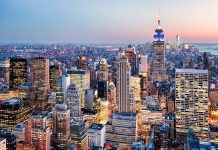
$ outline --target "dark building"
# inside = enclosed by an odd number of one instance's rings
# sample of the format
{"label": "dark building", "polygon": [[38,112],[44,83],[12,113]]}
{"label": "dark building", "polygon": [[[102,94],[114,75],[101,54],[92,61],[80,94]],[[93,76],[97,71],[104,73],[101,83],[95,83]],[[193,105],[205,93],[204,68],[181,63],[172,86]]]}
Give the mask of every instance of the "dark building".
{"label": "dark building", "polygon": [[107,85],[107,81],[105,80],[100,80],[102,81],[98,81],[98,97],[101,98],[105,98],[103,99],[107,100],[107,93],[108,93],[107,89],[108,89]]}
{"label": "dark building", "polygon": [[88,67],[87,57],[85,56],[82,56],[78,57],[78,64],[77,65],[78,69],[82,69],[86,70]]}
{"label": "dark building", "polygon": [[130,62],[131,70],[131,75],[135,75],[137,71],[137,55],[134,48],[133,49],[131,45],[128,45],[128,49],[129,50],[125,51],[125,55],[128,60],[129,64]]}
{"label": "dark building", "polygon": [[29,103],[23,101],[16,98],[10,98],[12,99],[5,100],[0,103],[0,128],[7,128],[9,130],[13,130],[13,129],[18,123],[23,122],[24,122],[31,116],[32,112],[32,108],[29,104]]}
{"label": "dark building", "polygon": [[17,89],[20,85],[25,83],[27,80],[27,60],[25,59],[11,59],[10,62],[10,88],[13,88]]}
{"label": "dark building", "polygon": [[16,136],[9,131],[5,129],[0,129],[0,138],[6,138],[6,146],[7,150],[16,150]]}
{"label": "dark building", "polygon": [[50,75],[50,88],[51,90],[56,92],[57,90],[57,86],[56,82],[58,78],[62,75],[62,69],[60,64],[54,64],[56,65],[52,65],[48,68],[50,68],[50,73],[49,71]]}

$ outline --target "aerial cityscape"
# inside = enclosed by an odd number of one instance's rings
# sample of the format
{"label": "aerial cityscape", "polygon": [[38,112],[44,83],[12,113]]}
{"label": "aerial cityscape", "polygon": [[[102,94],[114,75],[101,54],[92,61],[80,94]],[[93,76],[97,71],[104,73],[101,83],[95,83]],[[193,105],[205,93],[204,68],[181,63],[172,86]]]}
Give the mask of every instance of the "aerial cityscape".
{"label": "aerial cityscape", "polygon": [[218,21],[217,17],[218,11],[218,1],[192,0],[175,1],[169,0],[139,0],[135,1],[129,0],[122,1],[112,0],[108,1],[96,0],[91,1],[85,0],[78,1],[38,0],[25,0],[15,1],[1,0],[0,5],[0,150],[218,150],[218,144]]}

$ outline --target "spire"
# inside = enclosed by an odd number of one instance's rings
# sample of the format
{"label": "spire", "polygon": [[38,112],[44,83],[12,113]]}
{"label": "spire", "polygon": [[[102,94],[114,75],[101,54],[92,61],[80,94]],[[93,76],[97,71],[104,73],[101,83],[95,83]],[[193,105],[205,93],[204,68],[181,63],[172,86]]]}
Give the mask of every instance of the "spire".
{"label": "spire", "polygon": [[160,11],[159,9],[158,18],[158,27],[156,28],[161,29],[160,22]]}

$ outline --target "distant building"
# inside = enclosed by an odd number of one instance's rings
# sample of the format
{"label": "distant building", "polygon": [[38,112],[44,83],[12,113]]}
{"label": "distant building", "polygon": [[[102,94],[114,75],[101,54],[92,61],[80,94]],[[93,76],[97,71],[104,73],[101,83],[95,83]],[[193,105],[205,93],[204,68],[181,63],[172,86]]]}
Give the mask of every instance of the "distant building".
{"label": "distant building", "polygon": [[32,72],[32,87],[34,88],[34,92],[36,101],[36,107],[39,109],[46,109],[47,107],[47,102],[48,94],[50,90],[49,75],[49,59],[39,58],[34,58],[36,59],[32,59],[32,66],[31,70]]}
{"label": "distant building", "polygon": [[88,147],[95,146],[103,147],[105,142],[105,126],[101,124],[93,124],[88,128],[87,132],[88,140]]}
{"label": "distant building", "polygon": [[208,71],[206,70],[194,69],[176,69],[176,77],[175,82],[176,86],[175,105],[176,125],[177,137],[187,135],[188,130],[189,128],[193,129],[197,136],[201,139],[208,139],[208,85]]}
{"label": "distant building", "polygon": [[71,110],[67,109],[67,105],[63,104],[56,104],[53,113],[53,137],[55,149],[67,149],[69,147],[70,143],[70,111]]}
{"label": "distant building", "polygon": [[104,80],[108,81],[108,67],[107,60],[103,58],[99,63],[99,80]]}
{"label": "distant building", "polygon": [[80,91],[76,86],[75,84],[70,84],[72,85],[69,85],[65,92],[64,98],[64,102],[67,106],[70,111],[70,114],[71,118],[76,119],[82,118],[81,117],[81,96]]}
{"label": "distant building", "polygon": [[1,103],[0,104],[0,127],[5,128],[6,128],[11,131],[16,127],[18,123],[23,122],[23,123],[30,117],[32,113],[32,109],[30,105],[28,103],[24,103],[23,101],[16,98],[13,98],[5,100]]}
{"label": "distant building", "polygon": [[22,84],[24,84],[27,80],[27,60],[25,59],[11,59],[10,62],[10,88],[18,89],[18,87]]}
{"label": "distant building", "polygon": [[154,35],[153,48],[153,52],[152,69],[152,76],[154,80],[163,80],[166,74],[165,65],[165,46],[164,37],[164,33],[160,25],[160,18],[158,21],[158,25],[157,30],[156,28]]}
{"label": "distant building", "polygon": [[77,64],[78,68],[78,69],[82,69],[86,70],[88,67],[88,63],[87,56],[79,56],[77,62],[78,60],[78,66]]}
{"label": "distant building", "polygon": [[86,89],[85,92],[85,109],[88,110],[93,111],[94,103],[94,101],[97,97],[97,90],[93,89]]}

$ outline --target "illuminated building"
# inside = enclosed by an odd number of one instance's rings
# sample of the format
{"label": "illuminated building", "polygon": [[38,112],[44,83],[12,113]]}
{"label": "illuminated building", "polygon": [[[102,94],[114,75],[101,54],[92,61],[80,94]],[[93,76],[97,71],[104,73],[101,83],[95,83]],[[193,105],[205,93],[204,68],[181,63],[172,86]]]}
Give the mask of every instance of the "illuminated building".
{"label": "illuminated building", "polygon": [[82,56],[78,57],[78,69],[81,69],[86,70],[88,66],[87,57],[85,56]]}
{"label": "illuminated building", "polygon": [[85,104],[85,89],[89,89],[90,87],[90,72],[83,70],[71,70],[66,73],[70,76],[70,84],[75,84],[78,89],[80,90],[81,98],[81,108],[84,108]]}
{"label": "illuminated building", "polygon": [[104,100],[105,99],[99,99],[100,101],[100,106],[98,106],[98,110],[100,118],[100,123],[102,124],[106,124],[108,121],[109,116],[108,118],[109,114],[109,102]]}
{"label": "illuminated building", "polygon": [[146,73],[147,75],[148,71],[148,60],[147,55],[140,55],[139,68],[139,74],[141,74]]}
{"label": "illuminated building", "polygon": [[0,129],[0,138],[6,139],[6,149],[9,150],[16,150],[16,136],[9,131],[5,129]]}
{"label": "illuminated building", "polygon": [[13,130],[19,122],[24,122],[31,116],[32,110],[31,106],[27,103],[24,103],[23,101],[16,98],[13,98],[5,100],[0,103],[0,127],[7,128],[9,130]]}
{"label": "illuminated building", "polygon": [[137,118],[136,113],[120,112],[115,112],[112,117],[112,120],[106,124],[106,141],[107,143],[111,143],[114,146],[124,147],[128,147],[128,149],[130,149],[132,145],[132,143],[136,141],[137,137]]}
{"label": "illuminated building", "polygon": [[88,110],[93,111],[94,103],[94,101],[97,97],[97,90],[93,89],[86,89],[85,92],[85,109]]}
{"label": "illuminated building", "polygon": [[118,111],[123,112],[130,112],[129,98],[130,90],[130,81],[131,71],[131,67],[128,61],[128,60],[125,55],[122,55],[122,56],[117,64],[116,79],[116,99],[117,103]]}
{"label": "illuminated building", "polygon": [[70,84],[72,85],[69,85],[65,92],[64,98],[64,102],[67,106],[69,110],[70,108],[70,114],[71,118],[76,119],[76,120],[80,118],[81,118],[81,96],[80,91],[76,86],[75,84]]}
{"label": "illuminated building", "polygon": [[51,110],[52,110],[52,109],[55,105],[57,101],[56,96],[56,92],[51,92],[48,98],[48,109]]}
{"label": "illuminated building", "polygon": [[107,100],[108,88],[108,82],[105,80],[102,80],[98,81],[98,96],[99,98],[103,98],[103,99]]}
{"label": "illuminated building", "polygon": [[53,137],[55,148],[55,149],[59,149],[64,150],[68,148],[70,143],[70,111],[65,104],[56,104],[55,106],[55,110],[53,112]]}
{"label": "illuminated building", "polygon": [[149,142],[151,129],[151,125],[158,122],[162,122],[163,120],[162,112],[160,111],[151,111],[144,109],[142,109],[138,115],[138,134],[139,138],[145,142],[147,144]]}
{"label": "illuminated building", "polygon": [[50,138],[51,132],[49,127],[48,122],[47,116],[37,115],[33,115],[35,116],[32,116],[26,121],[25,126],[25,142],[27,143],[34,144],[37,150],[50,150]]}
{"label": "illuminated building", "polygon": [[22,141],[21,141],[17,143],[16,144],[16,150],[36,150],[36,148],[34,144],[27,143]]}
{"label": "illuminated building", "polygon": [[136,73],[137,62],[135,48],[131,48],[133,47],[130,45],[128,45],[128,49],[129,50],[125,51],[125,55],[128,60],[129,64],[130,62],[131,70],[131,75],[135,75]]}
{"label": "illuminated building", "polygon": [[18,123],[16,127],[15,127],[12,132],[15,136],[16,134],[16,141],[17,143],[21,141],[25,141],[25,125],[22,123]]}
{"label": "illuminated building", "polygon": [[201,139],[207,139],[208,137],[208,71],[206,70],[194,69],[176,69],[176,77],[175,81],[176,87],[175,104],[176,126],[176,130],[178,137],[182,136],[187,134],[189,128],[193,129],[197,136]]}
{"label": "illuminated building", "polygon": [[88,143],[87,139],[87,135],[85,125],[85,123],[81,121],[71,121],[70,131],[71,129],[70,135],[71,139],[71,143],[75,144],[77,149],[88,149],[87,146],[88,146],[87,143],[88,145],[87,141]]}
{"label": "illuminated building", "polygon": [[163,80],[165,75],[165,46],[164,37],[164,33],[160,25],[160,18],[158,21],[158,26],[156,30],[155,31],[154,35],[153,48],[153,52],[152,69],[152,74],[153,80]]}
{"label": "illuminated building", "polygon": [[22,100],[29,101],[29,103],[31,98],[30,95],[31,87],[31,83],[30,82],[26,82],[26,83],[20,85],[18,89],[18,98]]}
{"label": "illuminated building", "polygon": [[55,92],[57,87],[56,82],[59,76],[60,77],[62,74],[62,69],[60,64],[53,64],[55,65],[52,65],[48,68],[50,68],[50,89]]}
{"label": "illuminated building", "polygon": [[112,116],[113,112],[117,111],[116,110],[116,88],[114,83],[112,81],[110,84],[109,82],[108,89],[108,96],[107,100],[109,101],[109,109],[108,107],[109,111],[109,117]]}
{"label": "illuminated building", "polygon": [[94,111],[84,110],[83,113],[84,117],[83,115],[84,122],[86,122],[86,127],[88,127],[92,125],[90,124],[96,123],[100,123],[100,116],[99,112]]}
{"label": "illuminated building", "polygon": [[18,91],[16,90],[12,90],[14,91],[0,92],[0,101],[1,101],[12,98],[17,97],[18,97]]}
{"label": "illuminated building", "polygon": [[88,147],[95,146],[103,147],[105,142],[105,126],[101,124],[93,124],[88,128],[87,132],[88,140]]}
{"label": "illuminated building", "polygon": [[64,101],[64,94],[67,88],[70,84],[70,76],[68,75],[63,75],[59,77],[58,78],[56,81],[56,97],[57,101],[62,102]]}
{"label": "illuminated building", "polygon": [[10,88],[12,88],[17,89],[20,85],[25,83],[27,80],[27,60],[25,59],[11,59],[10,62]]}
{"label": "illuminated building", "polygon": [[0,150],[6,150],[6,138],[0,138]]}
{"label": "illuminated building", "polygon": [[8,59],[3,59],[1,60],[0,58],[0,79],[1,77],[4,81],[4,84],[9,85],[10,75],[10,60]]}
{"label": "illuminated building", "polygon": [[108,66],[107,61],[104,57],[99,63],[99,80],[104,80],[108,81]]}
{"label": "illuminated building", "polygon": [[134,97],[136,101],[141,101],[141,91],[142,93],[141,88],[141,78],[137,77],[135,77],[131,76],[131,80],[130,85],[131,89],[133,92]]}
{"label": "illuminated building", "polygon": [[36,107],[40,109],[46,109],[47,107],[47,102],[48,94],[50,90],[49,77],[49,61],[48,59],[40,58],[35,58],[37,59],[32,59],[32,86],[34,90],[34,93],[36,97]]}

